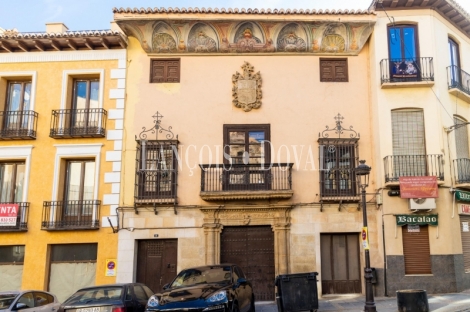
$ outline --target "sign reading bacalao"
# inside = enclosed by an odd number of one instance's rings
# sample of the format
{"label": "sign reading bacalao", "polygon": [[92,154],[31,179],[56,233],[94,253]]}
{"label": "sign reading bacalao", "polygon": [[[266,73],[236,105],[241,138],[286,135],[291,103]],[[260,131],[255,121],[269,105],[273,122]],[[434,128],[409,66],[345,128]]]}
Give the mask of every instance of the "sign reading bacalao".
{"label": "sign reading bacalao", "polygon": [[409,225],[407,224],[414,225],[430,225],[437,226],[438,224],[438,217],[437,213],[432,215],[396,215],[396,221],[398,226]]}
{"label": "sign reading bacalao", "polygon": [[399,177],[400,187],[400,198],[438,198],[438,193],[437,176],[421,176],[419,177]]}
{"label": "sign reading bacalao", "polygon": [[18,216],[19,205],[17,204],[0,204],[0,226],[9,226],[16,225],[17,216]]}

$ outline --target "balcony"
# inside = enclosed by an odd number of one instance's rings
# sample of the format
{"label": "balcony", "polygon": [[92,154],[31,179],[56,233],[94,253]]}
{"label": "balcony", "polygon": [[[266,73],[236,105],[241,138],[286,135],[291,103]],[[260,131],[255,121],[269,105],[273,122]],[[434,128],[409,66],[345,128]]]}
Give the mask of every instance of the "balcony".
{"label": "balcony", "polygon": [[384,157],[385,175],[385,184],[394,184],[398,185],[400,177],[411,176],[436,176],[438,181],[444,181],[443,156],[444,155],[438,154],[432,155],[404,155],[388,156]]}
{"label": "balcony", "polygon": [[457,159],[453,160],[454,174],[455,183],[457,187],[465,188],[470,189],[470,159],[466,158],[459,158],[461,159]]}
{"label": "balcony", "polygon": [[135,192],[134,200],[136,204],[142,205],[143,204],[172,204],[176,203],[176,179],[177,173],[175,169],[158,169],[154,170],[150,169],[142,169],[137,171],[136,175]]}
{"label": "balcony", "polygon": [[402,59],[384,59],[380,61],[381,79],[382,88],[429,87],[434,86],[434,78],[433,57],[420,57],[422,58]]}
{"label": "balcony", "polygon": [[360,200],[358,187],[356,181],[354,168],[350,169],[349,166],[342,167],[320,170],[320,193],[322,201],[343,202],[356,202]]}
{"label": "balcony", "polygon": [[287,199],[291,198],[293,194],[292,185],[292,163],[282,163],[280,164],[221,164],[204,164],[200,165],[201,171],[201,190],[200,194],[201,198],[207,201],[216,200],[234,200],[257,199]]}
{"label": "balcony", "polygon": [[98,200],[74,200],[70,201],[47,201],[43,203],[42,225],[40,229],[49,231],[78,230],[95,230],[99,229],[99,213],[101,202]]}
{"label": "balcony", "polygon": [[30,110],[26,110],[24,111],[0,111],[0,140],[23,140],[36,139],[36,135],[38,114],[34,111]]}
{"label": "balcony", "polygon": [[96,108],[94,109],[72,109],[52,110],[52,116],[50,133],[50,137],[55,138],[82,138],[105,137],[106,122],[107,116],[107,111],[100,108]]}
{"label": "balcony", "polygon": [[457,97],[458,97],[467,102],[470,103],[470,74],[462,70],[456,66],[448,66],[447,69],[448,88],[450,93]]}
{"label": "balcony", "polygon": [[28,216],[29,207],[30,203],[28,202],[1,202],[0,205],[18,205],[18,213],[17,215],[15,224],[6,225],[4,226],[0,226],[0,232],[24,232],[28,230],[27,228]]}

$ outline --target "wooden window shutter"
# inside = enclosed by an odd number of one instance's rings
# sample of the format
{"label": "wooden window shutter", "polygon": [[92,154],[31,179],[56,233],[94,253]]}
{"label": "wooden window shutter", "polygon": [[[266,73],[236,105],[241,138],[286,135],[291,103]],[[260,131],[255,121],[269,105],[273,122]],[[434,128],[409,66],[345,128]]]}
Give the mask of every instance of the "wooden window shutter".
{"label": "wooden window shutter", "polygon": [[467,230],[470,225],[470,216],[466,215],[468,216],[461,215],[460,218],[460,228],[462,241],[462,245],[464,261],[464,267],[465,273],[470,273],[470,232],[466,231],[464,231],[464,225],[466,222]]}
{"label": "wooden window shutter", "polygon": [[391,114],[392,118],[392,131],[393,155],[426,155],[425,144],[425,136],[424,115],[422,109],[401,109],[399,110],[393,110]]}
{"label": "wooden window shutter", "polygon": [[347,59],[320,59],[320,82],[348,82],[348,68]]}
{"label": "wooden window shutter", "polygon": [[403,246],[405,265],[405,274],[432,274],[431,266],[431,262],[429,240],[428,226],[418,226],[420,232],[410,232],[408,229],[408,225],[404,225],[406,226],[402,226]]}
{"label": "wooden window shutter", "polygon": [[180,82],[180,59],[151,59],[150,81],[151,83]]}

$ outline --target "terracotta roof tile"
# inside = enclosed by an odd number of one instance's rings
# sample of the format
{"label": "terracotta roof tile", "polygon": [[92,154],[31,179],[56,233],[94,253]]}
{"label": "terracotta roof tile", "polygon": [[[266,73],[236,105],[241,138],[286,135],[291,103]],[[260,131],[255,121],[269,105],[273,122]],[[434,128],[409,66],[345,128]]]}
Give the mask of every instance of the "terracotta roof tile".
{"label": "terracotta roof tile", "polygon": [[242,9],[234,8],[236,9],[228,8],[229,9],[221,8],[200,8],[202,9],[196,8],[152,8],[124,8],[113,8],[113,13],[123,13],[146,14],[156,14],[160,13],[164,14],[171,13],[207,13],[230,14],[256,14],[279,15],[295,14],[304,15],[327,15],[332,14],[334,15],[375,14],[375,12],[370,10],[340,10],[328,10],[290,9],[255,9],[247,8],[249,9],[241,8]]}
{"label": "terracotta roof tile", "polygon": [[21,32],[14,34],[0,34],[0,39],[36,39],[59,38],[63,38],[86,37],[102,37],[107,36],[120,35],[120,32],[111,30],[88,30],[84,31],[69,31],[62,33],[48,33],[44,32],[26,33],[21,33]]}

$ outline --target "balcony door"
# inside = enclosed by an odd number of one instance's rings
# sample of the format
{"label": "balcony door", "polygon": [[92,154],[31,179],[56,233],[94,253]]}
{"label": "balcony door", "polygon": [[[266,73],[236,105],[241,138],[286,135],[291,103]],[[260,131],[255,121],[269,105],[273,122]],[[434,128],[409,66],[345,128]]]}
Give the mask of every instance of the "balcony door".
{"label": "balcony door", "polygon": [[453,39],[449,38],[448,39],[450,58],[450,75],[451,87],[455,87],[459,85],[461,80],[460,75],[459,46]]}
{"label": "balcony door", "polygon": [[8,84],[7,99],[3,124],[3,129],[9,131],[14,131],[16,132],[22,129],[28,129],[28,115],[26,111],[30,110],[31,90],[31,81],[20,81],[16,82],[9,82]]}
{"label": "balcony door", "polygon": [[414,25],[396,25],[388,27],[388,33],[389,53],[391,77],[394,78],[406,78],[411,80],[418,79],[420,76],[418,43],[417,34],[417,27]]}
{"label": "balcony door", "polygon": [[94,132],[93,128],[97,131],[100,124],[99,119],[99,115],[96,110],[99,108],[99,80],[95,79],[83,80],[74,80],[74,93],[72,105],[72,112],[70,116],[72,127],[72,132],[76,134],[82,133],[87,134]]}
{"label": "balcony door", "polygon": [[225,168],[223,176],[223,188],[226,190],[252,191],[250,190],[270,190],[271,178],[269,167],[270,163],[270,149],[269,147],[270,125],[224,125],[224,164]]}
{"label": "balcony door", "polygon": [[20,162],[9,162],[7,163],[0,163],[0,203],[9,203],[13,202],[17,203],[22,201],[23,189],[25,174],[25,164]]}
{"label": "balcony door", "polygon": [[67,162],[67,168],[65,186],[65,192],[63,208],[63,220],[68,223],[72,223],[78,225],[84,225],[87,221],[91,222],[94,214],[95,205],[93,204],[95,183],[95,160],[71,160]]}
{"label": "balcony door", "polygon": [[393,167],[393,174],[396,178],[404,176],[427,176],[427,160],[425,144],[425,136],[424,117],[423,110],[419,109],[402,109],[392,111],[392,123]]}
{"label": "balcony door", "polygon": [[468,130],[467,125],[467,121],[459,117],[454,116],[454,120],[455,130],[454,130],[456,146],[456,160],[454,161],[457,178],[456,180],[463,182],[470,181],[470,160]]}

